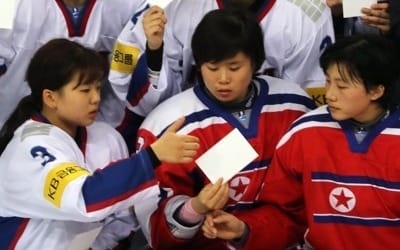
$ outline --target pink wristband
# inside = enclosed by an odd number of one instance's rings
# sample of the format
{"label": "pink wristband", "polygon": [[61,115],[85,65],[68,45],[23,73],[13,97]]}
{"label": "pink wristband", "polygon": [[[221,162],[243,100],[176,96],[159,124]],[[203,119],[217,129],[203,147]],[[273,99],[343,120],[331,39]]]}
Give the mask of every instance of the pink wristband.
{"label": "pink wristband", "polygon": [[193,208],[192,205],[191,200],[193,199],[188,199],[185,203],[181,208],[179,212],[179,219],[190,224],[196,224],[203,220],[205,216],[196,212]]}

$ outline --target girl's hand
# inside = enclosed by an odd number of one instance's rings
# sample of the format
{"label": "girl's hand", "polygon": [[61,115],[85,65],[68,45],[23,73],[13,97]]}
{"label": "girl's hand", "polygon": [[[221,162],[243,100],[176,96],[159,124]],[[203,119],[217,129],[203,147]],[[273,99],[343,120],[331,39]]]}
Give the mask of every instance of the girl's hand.
{"label": "girl's hand", "polygon": [[228,200],[229,196],[229,187],[227,183],[223,184],[222,178],[220,178],[215,184],[210,183],[203,188],[198,195],[191,200],[193,209],[200,214],[204,214],[210,211],[223,208]]}
{"label": "girl's hand", "polygon": [[163,9],[158,6],[152,6],[144,15],[142,22],[143,28],[147,39],[147,43],[148,47],[152,50],[155,50],[161,47],[163,40],[165,25],[167,21],[166,17],[164,13]]}
{"label": "girl's hand", "polygon": [[207,238],[213,239],[217,238],[227,240],[231,240],[241,238],[245,232],[246,224],[235,216],[222,210],[216,210],[206,215],[206,218],[202,226],[203,235]]}
{"label": "girl's hand", "polygon": [[372,27],[378,28],[383,34],[389,32],[390,26],[390,20],[388,11],[389,5],[387,2],[382,2],[380,3],[373,4],[372,3],[371,8],[362,8],[361,12],[365,15],[361,16],[361,20],[366,24]]}
{"label": "girl's hand", "polygon": [[182,117],[173,123],[164,133],[157,141],[150,145],[156,155],[160,161],[171,163],[189,163],[193,161],[196,155],[199,148],[199,140],[197,137],[188,135],[180,135],[176,133],[179,128],[184,124],[184,118]]}

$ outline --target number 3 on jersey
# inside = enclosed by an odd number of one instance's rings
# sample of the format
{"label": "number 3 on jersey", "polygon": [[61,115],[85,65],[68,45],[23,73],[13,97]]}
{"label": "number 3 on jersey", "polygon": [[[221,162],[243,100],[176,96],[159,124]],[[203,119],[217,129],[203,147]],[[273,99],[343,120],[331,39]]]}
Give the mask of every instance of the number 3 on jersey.
{"label": "number 3 on jersey", "polygon": [[31,154],[33,158],[38,158],[38,157],[42,159],[41,165],[44,166],[48,163],[54,161],[56,158],[51,154],[47,151],[47,149],[41,146],[36,146],[31,149]]}

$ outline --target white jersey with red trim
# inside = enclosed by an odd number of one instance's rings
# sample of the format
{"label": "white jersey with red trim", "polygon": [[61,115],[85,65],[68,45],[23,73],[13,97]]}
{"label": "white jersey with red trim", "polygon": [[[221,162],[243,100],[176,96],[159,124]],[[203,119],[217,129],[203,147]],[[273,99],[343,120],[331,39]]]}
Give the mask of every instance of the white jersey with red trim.
{"label": "white jersey with red trim", "polygon": [[[114,42],[125,25],[136,12],[140,12],[148,7],[147,0],[134,0],[130,1],[122,0],[87,0],[81,11],[77,25],[73,23],[72,18],[63,0],[37,0],[33,1],[15,0],[16,11],[12,30],[0,29],[0,127],[2,126],[21,98],[30,92],[25,80],[25,73],[30,60],[36,50],[51,39],[58,38],[65,38],[79,43],[100,52],[108,53],[112,52]],[[113,94],[107,81],[105,92],[110,92],[102,103],[99,118],[112,124],[118,121],[121,117],[124,106]]]}
{"label": "white jersey with red trim", "polygon": [[[172,95],[192,86],[194,73],[194,62],[191,49],[191,38],[195,28],[205,14],[211,10],[229,7],[229,0],[173,0],[164,8],[167,19],[164,41],[164,53],[163,64],[158,82],[152,82],[149,78],[146,60],[143,55],[145,50],[145,37],[140,17],[133,22],[128,23],[118,38],[115,46],[109,79],[118,97],[124,100],[128,99],[128,108],[138,115],[145,116],[159,103]],[[266,59],[260,70],[263,73],[271,73],[276,77],[286,79],[299,84],[303,88],[324,86],[325,78],[319,64],[319,58],[323,49],[334,41],[334,33],[330,10],[322,0],[257,0],[252,11],[256,14],[264,34],[264,42]]]}
{"label": "white jersey with red trim", "polygon": [[[153,201],[159,194],[159,189],[155,180],[151,162],[147,152],[141,153],[132,158],[126,158],[128,153],[124,142],[118,132],[105,123],[96,122],[85,129],[80,129],[79,140],[75,140],[63,130],[50,124],[32,120],[28,120],[16,130],[14,136],[2,154],[0,160],[2,171],[0,178],[0,214],[0,227],[2,231],[0,235],[0,249],[67,249],[74,237],[78,234],[103,225],[102,220],[106,218],[105,223],[111,222],[113,218],[107,216],[122,211],[127,211],[130,206],[140,204],[151,197]],[[103,249],[109,248],[103,241]],[[132,229],[138,225],[131,225]]]}
{"label": "white jersey with red trim", "polygon": [[[299,86],[280,79],[265,76],[253,79],[258,92],[254,100],[250,113],[247,117],[248,127],[244,126],[230,111],[225,109],[206,93],[204,84],[200,84],[168,99],[147,116],[139,130],[138,147],[144,147],[154,142],[175,119],[185,116],[185,123],[177,133],[197,136],[200,140],[199,157],[236,127],[258,154],[257,158],[228,180],[230,197],[224,208],[237,216],[248,224],[251,232],[260,232],[246,242],[246,249],[258,249],[261,245],[267,249],[284,249],[280,245],[288,238],[293,240],[291,232],[278,233],[269,231],[264,237],[256,237],[266,230],[262,216],[265,211],[258,205],[263,202],[258,199],[260,189],[263,185],[264,177],[276,145],[281,137],[293,121],[315,105],[312,101]],[[210,182],[194,161],[188,164],[163,164],[155,170],[161,186],[165,191],[163,198],[156,211],[139,209],[135,210],[142,225],[142,229],[154,249],[226,249],[224,241],[216,239],[211,240],[204,237],[199,229],[200,225],[189,226],[183,225],[175,219],[174,215],[179,207],[190,197],[195,197],[203,187]],[[266,228],[275,228],[271,223]],[[284,223],[282,219],[279,223]]]}

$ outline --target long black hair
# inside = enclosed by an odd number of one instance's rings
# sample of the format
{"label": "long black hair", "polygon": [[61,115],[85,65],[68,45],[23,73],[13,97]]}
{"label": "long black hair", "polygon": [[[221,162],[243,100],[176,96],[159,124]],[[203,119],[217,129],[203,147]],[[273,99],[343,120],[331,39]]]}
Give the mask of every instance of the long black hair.
{"label": "long black hair", "polygon": [[79,44],[66,39],[55,39],[50,41],[37,50],[31,60],[26,73],[26,79],[31,90],[31,94],[21,99],[16,108],[7,120],[0,131],[0,153],[2,153],[13,136],[15,130],[23,123],[31,117],[32,113],[41,111],[43,106],[42,94],[44,89],[53,90],[58,90],[71,81],[75,74],[79,74],[79,78],[78,85],[83,84],[88,84],[102,79],[107,75],[108,71],[107,63],[103,56],[94,51]]}

